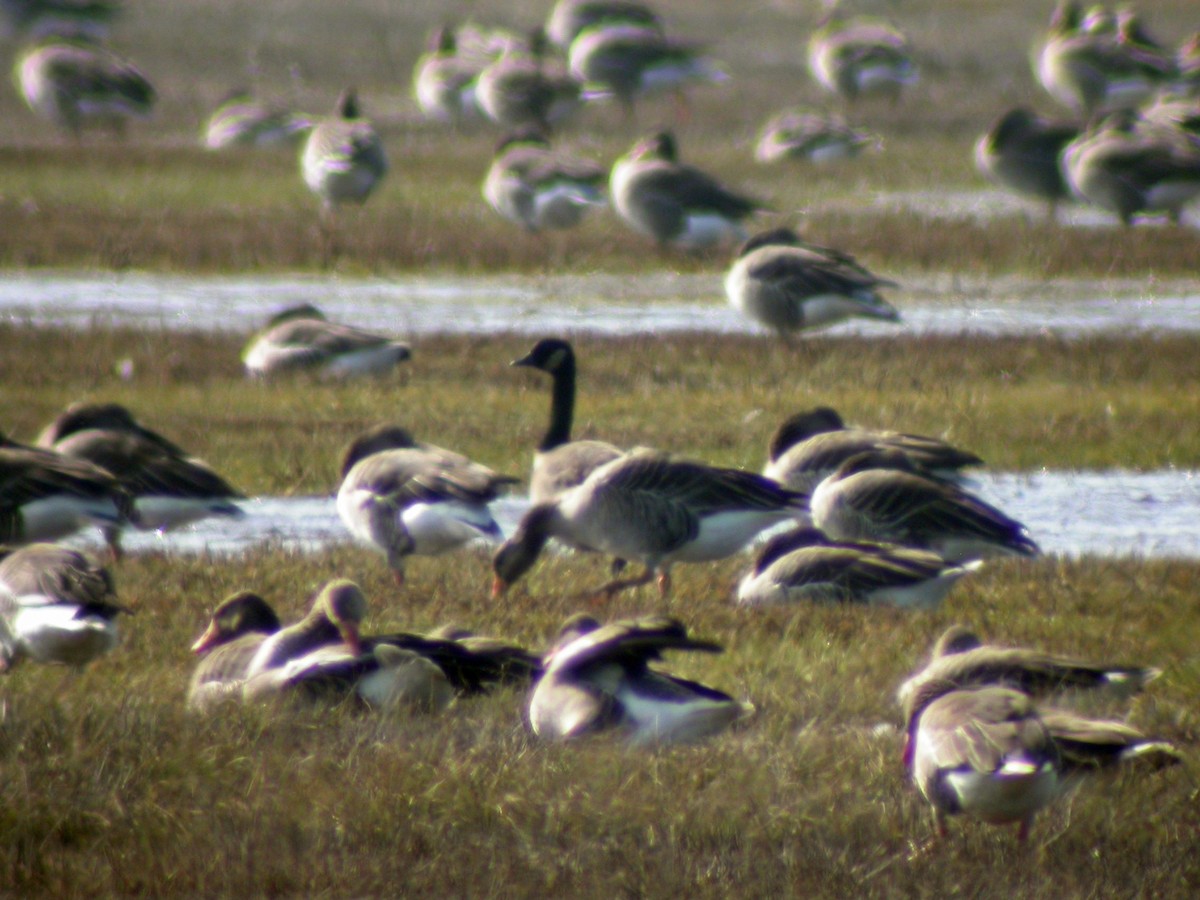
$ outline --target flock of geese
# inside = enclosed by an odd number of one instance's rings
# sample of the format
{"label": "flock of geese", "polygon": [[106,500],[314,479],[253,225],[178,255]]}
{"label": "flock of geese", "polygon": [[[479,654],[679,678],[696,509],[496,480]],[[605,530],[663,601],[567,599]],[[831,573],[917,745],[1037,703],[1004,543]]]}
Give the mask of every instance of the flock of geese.
{"label": "flock of geese", "polygon": [[[584,593],[602,598],[652,583],[667,598],[673,565],[730,558],[766,532],[734,594],[743,607],[818,601],[935,607],[956,582],[993,558],[1037,556],[1039,547],[1022,524],[972,493],[961,473],[983,460],[938,438],[848,425],[829,407],[803,411],[778,426],[763,474],[714,466],[653,449],[571,439],[578,363],[569,342],[548,337],[511,364],[544,372],[551,380],[550,418],[529,478],[530,505],[511,534],[503,534],[488,506],[517,480],[387,423],[358,436],[344,452],[335,505],[352,536],[380,553],[400,585],[408,556],[445,554],[483,541],[494,544],[492,593],[499,597],[534,567],[550,542],[613,559],[613,579]],[[483,196],[497,212],[531,231],[572,227],[609,200],[626,225],[662,246],[692,250],[745,241],[724,282],[731,304],[782,336],[858,316],[895,322],[899,314],[878,292],[889,285],[844,253],[808,243],[787,227],[748,236],[743,223],[766,206],[683,161],[670,131],[647,137],[608,169],[552,150],[549,131],[593,99],[616,100],[630,115],[644,93],[729,77],[695,46],[669,36],[653,11],[637,3],[561,0],[527,42],[440,28],[415,70],[414,92],[425,115],[457,124],[482,116],[508,130],[483,181]],[[653,666],[668,651],[719,652],[719,644],[691,636],[680,621],[662,616],[607,622],[576,615],[545,653],[465,632],[363,634],[367,600],[354,582],[334,578],[319,591],[304,619],[285,626],[262,596],[244,590],[222,602],[192,649],[199,657],[187,694],[193,709],[281,696],[355,699],[372,708],[437,710],[506,682],[527,687],[530,728],[550,740],[614,730],[636,744],[692,741],[718,733],[753,715],[752,704]],[[99,527],[115,562],[124,528],[167,530],[207,516],[238,516],[243,495],[207,465],[114,403],[69,407],[29,445],[0,437],[0,669],[31,661],[81,667],[115,647],[121,606],[106,566],[56,542],[84,528]],[[962,813],[993,823],[1017,823],[1024,838],[1036,813],[1090,773],[1128,764],[1156,768],[1180,761],[1180,751],[1121,722],[1077,713],[1067,700],[1106,687],[1127,698],[1157,677],[1157,670],[1074,660],[1035,650],[991,646],[955,627],[938,641],[927,664],[901,685],[906,766],[944,831],[945,817]],[[1200,189],[1199,40],[1167,54],[1128,9],[1088,11],[1064,2],[1035,53],[1037,77],[1086,124],[1051,123],[1023,109],[1004,114],[977,145],[980,169],[1006,186],[1054,204],[1076,197],[1112,211],[1127,223],[1143,212],[1178,216]],[[1,7],[15,27],[40,39],[17,60],[17,79],[31,110],[71,131],[149,113],[155,92],[143,74],[102,45],[115,4],[11,0]],[[210,147],[301,140],[301,176],[329,217],[340,204],[365,202],[389,169],[382,139],[348,89],[330,118],[281,111],[240,92],[221,105],[204,131]],[[264,378],[302,370],[339,378],[389,370],[412,355],[405,343],[332,322],[306,305],[276,316],[243,353],[247,374]],[[889,23],[833,15],[810,38],[808,60],[814,79],[849,102],[876,92],[896,97],[919,78],[910,42]],[[760,160],[848,158],[875,142],[840,119],[787,110],[771,121],[756,152]],[[66,8],[72,36],[39,23]]]}

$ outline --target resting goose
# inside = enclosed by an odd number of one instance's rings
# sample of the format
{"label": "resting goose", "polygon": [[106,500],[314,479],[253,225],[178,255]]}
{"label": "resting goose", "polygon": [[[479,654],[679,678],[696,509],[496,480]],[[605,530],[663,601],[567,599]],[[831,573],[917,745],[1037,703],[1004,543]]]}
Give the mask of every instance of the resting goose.
{"label": "resting goose", "polygon": [[372,123],[362,116],[355,90],[347,88],[339,97],[333,116],[321,118],[315,123],[304,144],[300,160],[303,179],[310,191],[318,197],[322,205],[322,216],[327,219],[331,217],[336,206],[347,203],[362,204],[373,192],[387,173],[389,166],[382,142]]}
{"label": "resting goose", "polygon": [[77,551],[51,543],[33,543],[11,551],[0,563],[0,661],[0,670],[9,669],[25,657],[37,662],[67,665],[79,669],[115,647],[118,638],[117,615],[131,611],[117,603],[112,580],[107,570]]}
{"label": "resting goose", "polygon": [[765,207],[760,202],[729,190],[709,175],[692,166],[679,162],[675,137],[669,132],[661,132],[640,142],[628,154],[614,162],[609,181],[610,196],[618,216],[635,231],[655,240],[660,247],[673,246],[692,251],[706,249],[729,240],[743,240],[746,233],[740,222]]}
{"label": "resting goose", "polygon": [[606,205],[604,193],[605,172],[600,166],[585,159],[565,156],[552,151],[548,140],[540,132],[524,131],[511,135],[499,144],[483,184],[483,197],[497,213],[533,233],[545,230],[572,228],[579,224],[590,209]]}
{"label": "resting goose", "polygon": [[535,504],[553,500],[566,490],[582,483],[594,469],[623,455],[623,451],[610,443],[594,440],[571,440],[576,387],[576,358],[572,345],[565,340],[549,338],[539,341],[526,355],[512,362],[512,366],[533,368],[548,374],[552,377],[551,409],[548,428],[536,449],[529,489],[530,501]]}
{"label": "resting goose", "polygon": [[897,100],[904,88],[919,80],[908,38],[892,26],[880,20],[865,16],[846,18],[828,16],[810,37],[807,50],[808,68],[814,79],[827,90],[852,101],[864,96],[880,94]]}
{"label": "resting goose", "polygon": [[407,343],[350,326],[331,322],[316,308],[306,303],[281,311],[269,319],[263,330],[248,343],[242,355],[247,375],[264,378],[302,371],[314,373],[320,377],[337,379],[390,372],[400,363],[411,359],[411,349]]}
{"label": "resting goose", "polygon": [[223,600],[214,611],[206,630],[190,648],[199,658],[188,687],[186,703],[191,710],[206,711],[227,699],[240,699],[250,663],[267,637],[279,631],[282,626],[274,610],[260,595],[250,591],[240,591]]}
{"label": "resting goose", "polygon": [[791,228],[779,228],[754,235],[743,244],[725,279],[725,291],[730,304],[741,313],[769,328],[786,340],[794,332],[829,326],[854,317],[896,322],[901,318],[899,312],[879,295],[879,288],[898,286],[893,282],[874,276],[846,253],[803,242]]}
{"label": "resting goose", "polygon": [[928,549],[952,563],[1003,556],[1035,556],[1040,552],[1023,525],[964,489],[917,473],[901,452],[888,450],[860,453],[845,461],[813,491],[810,508],[813,524],[834,539],[881,541]]}
{"label": "resting goose", "polygon": [[937,438],[885,430],[847,426],[837,412],[829,407],[817,407],[794,414],[779,425],[768,443],[768,462],[762,473],[794,490],[810,493],[843,462],[860,453],[878,450],[892,450],[900,452],[918,472],[945,480],[954,480],[963,468],[984,465],[981,458]]}
{"label": "resting goose", "polygon": [[1017,107],[998,117],[975,144],[975,160],[978,170],[988,179],[1004,188],[1042,200],[1047,203],[1049,220],[1055,218],[1059,203],[1070,200],[1072,195],[1059,163],[1063,149],[1080,134],[1080,127],[1074,123],[1053,121],[1038,116],[1025,108]]}
{"label": "resting goose", "polygon": [[[39,444],[70,457],[86,460],[114,474],[134,499],[139,527],[146,530],[166,531],[209,517],[239,518],[245,514],[235,501],[246,498],[205,462],[188,454],[177,445],[137,421],[127,408],[115,403],[93,404],[72,404],[45,429],[38,439]],[[110,546],[117,546],[119,529],[109,526],[108,539]]]}
{"label": "resting goose", "polygon": [[937,606],[958,580],[979,566],[978,562],[961,565],[950,564],[935,553],[895,545],[831,540],[817,529],[802,527],[769,538],[757,551],[752,568],[739,582],[735,596],[738,603],[745,606],[762,606],[802,602],[883,604],[907,608],[932,608]]}
{"label": "resting goose", "polygon": [[595,469],[584,482],[549,501],[533,505],[495,556],[493,596],[499,596],[531,567],[552,536],[574,546],[645,564],[643,576],[609,582],[594,593],[610,596],[623,589],[644,584],[657,577],[662,597],[670,593],[670,566],[676,562],[698,562],[724,558],[740,550],[763,529],[803,513],[806,496],[788,490],[766,478],[734,469],[718,468],[646,450],[637,450]]}
{"label": "resting goose", "polygon": [[695,741],[717,733],[753,712],[753,707],[715,689],[651,669],[647,663],[659,659],[663,651],[671,649],[715,653],[722,649],[719,645],[689,637],[684,626],[676,620],[660,617],[614,622],[604,626],[589,617],[577,617],[567,622],[553,650],[545,658],[545,672],[530,697],[529,721],[536,736],[561,741],[608,730],[622,731],[633,744],[656,744]]}
{"label": "resting goose", "polygon": [[382,426],[364,433],[348,447],[341,466],[342,478],[337,497],[337,510],[344,524],[356,538],[384,553],[398,584],[403,584],[403,559],[410,555],[439,555],[478,540],[497,540],[504,536],[487,507],[514,478],[500,474],[461,455],[435,446],[415,443],[407,432],[394,426]]}

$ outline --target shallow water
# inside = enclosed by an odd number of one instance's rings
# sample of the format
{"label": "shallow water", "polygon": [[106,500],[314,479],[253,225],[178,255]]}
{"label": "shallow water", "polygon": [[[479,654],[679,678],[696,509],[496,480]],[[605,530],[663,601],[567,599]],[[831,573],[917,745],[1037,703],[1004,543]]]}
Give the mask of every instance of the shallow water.
{"label": "shallow water", "polygon": [[[1074,557],[1086,555],[1156,558],[1200,558],[1200,472],[1173,470],[1141,472],[1116,470],[1087,472],[984,473],[972,478],[973,490],[1028,526],[1031,535],[1047,553]],[[254,498],[242,504],[248,515],[237,521],[209,520],[167,535],[129,533],[123,543],[131,553],[151,551],[232,555],[260,546],[272,546],[308,553],[328,545],[349,542],[350,537],[338,518],[333,497]],[[495,516],[506,533],[510,532],[527,506],[525,498],[509,497],[494,505]],[[82,535],[74,542],[100,548],[99,533]]]}
{"label": "shallow water", "polygon": [[[292,276],[208,278],[138,274],[61,275],[17,274],[0,278],[0,316],[10,321],[86,328],[95,325],[123,325],[150,329],[252,332],[273,312],[303,301],[319,306],[332,319],[403,337],[434,333],[487,334],[501,332],[623,335],[632,333],[694,331],[737,334],[762,331],[725,303],[720,271],[710,275],[587,276],[367,279]],[[826,334],[886,337],[902,334],[957,334],[966,332],[999,336],[1050,332],[1066,337],[1102,332],[1200,332],[1200,293],[1195,282],[1059,280],[1050,283],[1015,279],[967,279],[948,276],[921,276],[889,295],[904,317],[899,324],[855,320],[832,328]]]}

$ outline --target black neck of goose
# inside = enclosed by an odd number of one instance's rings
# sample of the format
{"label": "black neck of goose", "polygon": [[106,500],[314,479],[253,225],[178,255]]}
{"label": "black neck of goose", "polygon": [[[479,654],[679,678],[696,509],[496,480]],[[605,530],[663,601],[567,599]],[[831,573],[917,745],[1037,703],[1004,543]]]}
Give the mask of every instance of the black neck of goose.
{"label": "black neck of goose", "polygon": [[549,426],[537,450],[546,452],[571,441],[576,388],[576,368],[574,359],[566,358],[553,372],[552,399]]}

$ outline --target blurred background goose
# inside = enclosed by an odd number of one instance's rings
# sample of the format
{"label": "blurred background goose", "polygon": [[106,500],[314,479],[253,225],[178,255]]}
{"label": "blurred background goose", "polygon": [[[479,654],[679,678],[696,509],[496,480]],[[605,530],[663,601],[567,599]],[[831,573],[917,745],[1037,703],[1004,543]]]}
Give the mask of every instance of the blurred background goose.
{"label": "blurred background goose", "polygon": [[624,734],[633,744],[657,744],[695,741],[717,733],[752,713],[753,707],[715,689],[649,668],[667,649],[716,653],[723,649],[717,644],[688,637],[686,628],[676,620],[662,617],[620,621],[603,626],[591,617],[574,617],[565,625],[556,644],[545,660],[545,672],[530,697],[529,720],[535,734],[545,739],[563,740],[611,730]]}
{"label": "blurred background goose", "polygon": [[1040,552],[1023,525],[976,496],[956,486],[917,473],[901,452],[888,450],[860,453],[845,461],[813,491],[810,504],[813,525],[837,540],[888,542],[928,549],[953,563],[1004,556],[1035,556]]}
{"label": "blurred background goose", "polygon": [[937,438],[885,430],[847,426],[840,415],[830,407],[822,406],[796,413],[782,422],[773,433],[768,445],[768,462],[762,473],[796,491],[810,493],[843,462],[860,453],[876,450],[894,450],[902,453],[917,471],[944,480],[959,478],[962,469],[985,464],[980,457]]}
{"label": "blurred background goose", "polygon": [[204,633],[192,644],[191,651],[199,657],[190,680],[186,698],[187,707],[204,713],[225,700],[240,699],[249,666],[264,640],[281,629],[281,622],[272,607],[260,595],[244,589],[228,597],[217,606]]}
{"label": "blurred background goose", "polygon": [[727,241],[745,239],[745,231],[740,222],[765,207],[760,202],[727,189],[712,177],[692,166],[679,162],[675,138],[671,132],[661,132],[640,142],[627,154],[614,163],[610,176],[610,197],[620,218],[635,231],[655,240],[661,248],[670,245],[687,250],[703,250]]}
{"label": "blurred background goose", "polygon": [[899,321],[900,313],[880,296],[878,288],[895,287],[895,283],[875,276],[843,252],[805,243],[791,228],[780,228],[757,234],[745,242],[725,278],[725,291],[730,304],[744,315],[770,328],[786,341],[794,332],[832,325],[852,317]]}
{"label": "blurred background goose", "polygon": [[815,528],[801,527],[771,537],[757,550],[751,570],[740,580],[735,593],[736,602],[746,606],[763,606],[805,602],[883,604],[907,608],[932,608],[937,606],[958,580],[978,567],[979,563],[952,565],[933,552],[887,544],[834,541]]}
{"label": "blurred background goose", "polygon": [[643,576],[609,582],[591,594],[610,597],[621,590],[646,584],[657,576],[660,593],[664,598],[670,593],[670,566],[676,562],[699,562],[724,558],[740,550],[763,529],[803,514],[806,496],[788,490],[766,478],[734,469],[720,468],[639,449],[593,470],[583,483],[559,495],[556,500],[533,505],[495,555],[493,595],[498,596],[533,566],[549,538],[557,538],[570,545],[645,564]]}
{"label": "blurred background goose", "polygon": [[34,543],[16,549],[2,548],[7,553],[0,562],[0,619],[3,623],[3,634],[0,638],[0,670],[8,669],[24,658],[43,663],[61,664],[80,669],[115,646],[118,638],[117,615],[131,611],[118,604],[112,578],[106,569],[77,551],[51,543]]}
{"label": "blurred background goose", "polygon": [[16,75],[22,96],[30,109],[37,115],[68,131],[78,140],[85,128],[94,125],[108,128],[118,135],[122,135],[128,118],[148,118],[156,99],[155,91],[146,77],[135,65],[98,44],[54,38],[23,51],[16,61]]}
{"label": "blurred background goose", "polygon": [[978,140],[975,147],[975,160],[978,170],[991,181],[1002,187],[1047,202],[1047,218],[1056,219],[1058,204],[1073,198],[1059,162],[1063,149],[1080,134],[1080,128],[1073,123],[1053,121],[1040,117],[1022,106],[1001,114]]}
{"label": "blurred background goose", "polygon": [[580,104],[580,86],[558,62],[549,58],[546,38],[541,28],[536,28],[531,33],[527,48],[509,48],[500,57],[483,69],[476,82],[476,100],[486,117],[496,124],[510,130],[528,127],[538,128],[546,132],[576,112]]}
{"label": "blurred background goose", "polygon": [[356,92],[348,87],[339,96],[333,115],[316,121],[305,142],[301,156],[301,170],[306,186],[321,200],[323,217],[327,219],[333,215],[336,206],[347,203],[362,204],[374,191],[387,173],[389,167],[382,141],[372,123],[362,116]]}
{"label": "blurred background goose", "polygon": [[256,377],[270,377],[290,372],[305,371],[324,377],[341,378],[390,372],[400,363],[411,358],[411,349],[407,343],[350,326],[331,322],[315,307],[304,304],[283,310],[269,319],[261,332],[248,343],[242,355],[247,374]]}
{"label": "blurred background goose", "polygon": [[762,163],[772,163],[787,159],[797,159],[817,163],[825,163],[854,158],[865,151],[880,148],[880,139],[868,132],[852,127],[843,116],[798,109],[789,109],[772,116],[763,127],[755,147],[755,159]]}
{"label": "blurred background goose", "polygon": [[807,49],[807,59],[809,70],[815,80],[826,89],[850,101],[866,96],[879,94],[896,99],[905,88],[918,80],[918,73],[907,37],[893,26],[881,20],[868,16],[842,17],[835,11],[825,17],[810,37]]}
{"label": "blurred background goose", "polygon": [[203,144],[209,150],[221,150],[236,147],[268,147],[295,143],[313,126],[309,117],[283,107],[256,100],[249,90],[240,88],[232,91],[221,99],[204,125]]}
{"label": "blurred background goose", "polygon": [[502,539],[503,534],[487,506],[505,487],[517,481],[458,454],[434,446],[415,443],[404,429],[383,425],[360,436],[345,451],[341,470],[342,478],[337,497],[337,510],[344,524],[358,540],[383,552],[398,584],[403,584],[403,559],[410,555],[438,555],[477,541]]}
{"label": "blurred background goose", "polygon": [[563,229],[575,227],[591,209],[606,205],[604,187],[606,180],[606,170],[589,160],[552,151],[549,141],[542,132],[526,130],[510,135],[499,144],[483,184],[483,197],[498,214],[532,232],[553,229]]}
{"label": "blurred background goose", "polygon": [[662,20],[649,6],[632,0],[558,0],[551,9],[545,25],[545,33],[548,40],[561,51],[567,52],[575,38],[585,29],[599,25],[635,25],[663,32]]}

